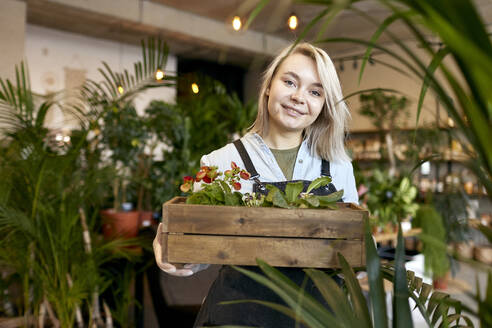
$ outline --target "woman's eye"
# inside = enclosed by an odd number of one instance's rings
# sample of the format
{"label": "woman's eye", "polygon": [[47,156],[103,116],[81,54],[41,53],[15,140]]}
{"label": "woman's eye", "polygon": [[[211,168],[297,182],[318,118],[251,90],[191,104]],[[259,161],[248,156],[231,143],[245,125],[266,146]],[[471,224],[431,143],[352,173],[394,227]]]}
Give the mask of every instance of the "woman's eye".
{"label": "woman's eye", "polygon": [[290,80],[286,80],[284,81],[286,85],[291,86],[295,85],[294,84],[294,82]]}
{"label": "woman's eye", "polygon": [[319,97],[321,96],[321,93],[319,91],[315,90],[314,90],[311,92],[314,96]]}

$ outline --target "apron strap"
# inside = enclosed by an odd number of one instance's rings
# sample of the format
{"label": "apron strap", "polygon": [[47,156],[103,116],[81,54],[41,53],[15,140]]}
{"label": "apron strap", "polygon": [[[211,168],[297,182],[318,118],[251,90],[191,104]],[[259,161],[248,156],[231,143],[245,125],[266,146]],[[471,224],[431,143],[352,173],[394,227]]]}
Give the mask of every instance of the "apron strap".
{"label": "apron strap", "polygon": [[330,169],[330,163],[327,161],[323,159],[322,158],[322,162],[321,175],[323,176],[327,176],[331,178]]}
{"label": "apron strap", "polygon": [[252,162],[250,157],[245,148],[241,140],[237,138],[233,143],[237,150],[245,166],[246,171],[248,171],[251,175],[251,179],[254,179],[259,177],[259,175],[256,170]]}

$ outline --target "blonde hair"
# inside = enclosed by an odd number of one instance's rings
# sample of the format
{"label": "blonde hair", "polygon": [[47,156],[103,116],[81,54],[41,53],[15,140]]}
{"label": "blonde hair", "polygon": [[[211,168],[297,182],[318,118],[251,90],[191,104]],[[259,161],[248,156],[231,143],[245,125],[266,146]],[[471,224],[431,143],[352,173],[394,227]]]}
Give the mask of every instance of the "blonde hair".
{"label": "blonde hair", "polygon": [[304,130],[304,137],[307,141],[312,155],[317,155],[326,160],[331,161],[351,161],[344,147],[345,132],[350,114],[344,101],[339,80],[334,66],[330,58],[325,51],[308,43],[301,43],[293,46],[285,47],[280,53],[271,63],[263,75],[263,80],[259,95],[257,116],[255,121],[251,127],[251,131],[266,137],[268,133],[269,122],[268,105],[268,97],[267,92],[278,69],[282,62],[291,54],[301,54],[307,56],[315,61],[319,77],[324,90],[325,98],[325,103],[317,119],[308,127]]}

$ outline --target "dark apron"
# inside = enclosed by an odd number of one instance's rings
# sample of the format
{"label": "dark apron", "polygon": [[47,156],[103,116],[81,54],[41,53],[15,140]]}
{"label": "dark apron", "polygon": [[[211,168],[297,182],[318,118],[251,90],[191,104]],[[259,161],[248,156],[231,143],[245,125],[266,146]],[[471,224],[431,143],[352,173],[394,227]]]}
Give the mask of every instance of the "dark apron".
{"label": "dark apron", "polygon": [[[223,305],[217,304],[225,301],[254,299],[272,302],[278,304],[287,305],[284,301],[268,288],[228,266],[222,266],[218,276],[212,285],[195,321],[194,327],[226,325],[241,325],[255,327],[274,328],[295,327],[295,321],[291,318],[266,306],[250,303]],[[287,183],[300,181],[304,183],[305,192],[311,181],[299,180],[280,182],[271,182],[265,183],[260,181],[259,176],[241,141],[237,139],[234,143],[244,163],[246,169],[254,180],[253,191],[265,194],[269,191],[264,185],[269,184],[284,190]],[[319,291],[314,284],[305,274],[301,268],[291,268],[277,267],[278,270],[299,286],[305,284],[305,293],[312,296],[327,308],[329,308]],[[327,195],[337,190],[331,182],[329,185],[313,190],[315,195]],[[321,176],[330,176],[330,166],[328,161],[322,160]],[[256,266],[241,266],[246,269],[263,275],[262,271]],[[331,274],[338,284],[342,284],[341,279],[334,275],[332,270],[325,270],[326,273]]]}

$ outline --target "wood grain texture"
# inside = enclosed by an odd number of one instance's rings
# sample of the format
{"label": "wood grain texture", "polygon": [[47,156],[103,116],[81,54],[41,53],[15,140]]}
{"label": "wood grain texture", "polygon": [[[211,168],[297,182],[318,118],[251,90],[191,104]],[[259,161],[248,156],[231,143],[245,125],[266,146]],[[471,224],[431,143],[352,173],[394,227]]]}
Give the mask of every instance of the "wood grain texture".
{"label": "wood grain texture", "polygon": [[348,203],[338,203],[339,210],[315,209],[292,209],[219,206],[195,205],[184,204],[184,198],[177,197],[163,204],[163,220],[165,231],[198,234],[257,236],[289,237],[362,239],[364,219],[368,218],[368,212],[354,204]]}
{"label": "wood grain texture", "polygon": [[172,263],[201,263],[239,265],[256,265],[256,258],[260,258],[272,266],[287,267],[301,267],[334,268],[339,267],[336,253],[341,252],[351,266],[364,266],[363,247],[363,240],[338,240],[291,238],[249,237],[169,234],[167,241],[167,260]]}

